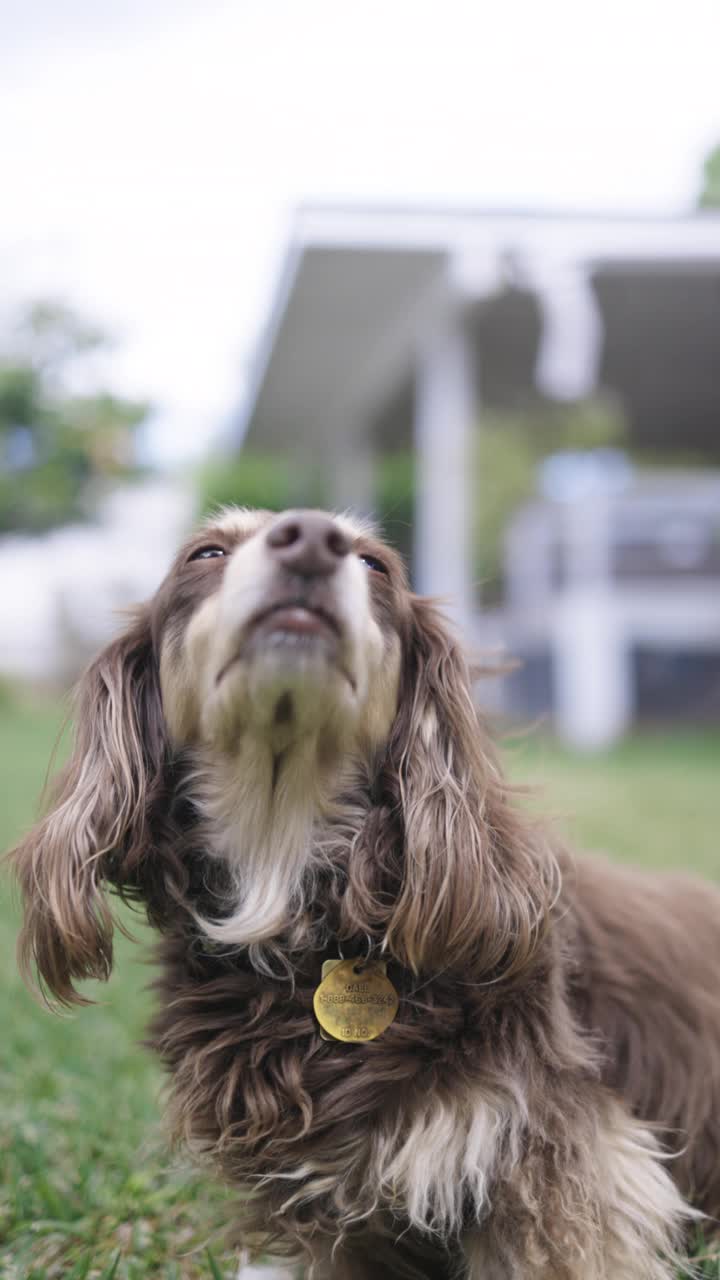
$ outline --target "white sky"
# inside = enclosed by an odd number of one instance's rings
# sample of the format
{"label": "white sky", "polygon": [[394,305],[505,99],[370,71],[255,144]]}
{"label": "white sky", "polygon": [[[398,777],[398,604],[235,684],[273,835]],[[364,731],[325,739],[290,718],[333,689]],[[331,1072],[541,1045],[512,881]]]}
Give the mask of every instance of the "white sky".
{"label": "white sky", "polygon": [[0,0],[0,149],[3,194],[0,200],[0,263],[3,313],[16,300],[58,294],[119,336],[107,373],[118,389],[154,398],[162,411],[154,436],[155,454],[170,462],[200,451],[242,398],[246,366],[269,301],[271,284],[292,207],[303,199],[675,212],[694,202],[703,156],[720,137],[720,4],[715,0],[522,0],[351,0]]}

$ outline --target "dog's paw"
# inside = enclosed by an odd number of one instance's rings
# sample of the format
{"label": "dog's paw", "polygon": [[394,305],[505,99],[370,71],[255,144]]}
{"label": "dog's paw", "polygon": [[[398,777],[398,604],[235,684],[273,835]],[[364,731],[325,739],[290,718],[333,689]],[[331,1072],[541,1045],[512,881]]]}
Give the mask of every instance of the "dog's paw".
{"label": "dog's paw", "polygon": [[241,1259],[236,1280],[300,1280],[300,1272],[296,1264],[281,1264],[276,1262],[258,1263]]}

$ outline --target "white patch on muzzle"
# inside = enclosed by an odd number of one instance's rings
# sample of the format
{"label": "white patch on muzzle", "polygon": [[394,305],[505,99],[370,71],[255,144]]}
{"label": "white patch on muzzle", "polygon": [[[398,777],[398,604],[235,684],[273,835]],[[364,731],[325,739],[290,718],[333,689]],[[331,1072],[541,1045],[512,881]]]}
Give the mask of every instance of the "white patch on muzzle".
{"label": "white patch on muzzle", "polygon": [[[233,876],[233,910],[222,919],[198,921],[212,939],[230,945],[254,945],[272,938],[295,917],[301,917],[309,870],[321,858],[322,830],[331,817],[338,818],[336,796],[355,783],[363,763],[388,733],[395,714],[400,664],[400,647],[397,635],[384,636],[372,612],[367,568],[353,552],[341,557],[333,571],[305,584],[279,566],[267,543],[267,524],[233,553],[220,590],[200,607],[189,625],[184,647],[184,666],[199,680],[199,741],[196,751],[197,769],[191,781],[194,801],[205,819],[210,851],[227,863]],[[289,605],[304,592],[320,603],[335,625],[295,629],[284,625],[282,603],[287,588]]]}
{"label": "white patch on muzzle", "polygon": [[[298,738],[327,729],[336,737],[352,731],[366,701],[369,681],[383,659],[383,638],[370,612],[367,570],[355,555],[344,556],[332,573],[307,589],[309,598],[320,598],[337,625],[339,633],[321,624],[315,632],[303,633],[277,624],[280,612],[263,618],[263,611],[286,596],[290,606],[298,602],[299,592],[283,585],[286,576],[272,558],[264,530],[234,552],[217,601],[213,602],[212,632],[206,651],[206,684],[202,713],[203,735],[211,741],[218,737],[224,745],[237,734],[257,736],[281,749]],[[199,612],[200,630],[206,630],[208,622]]]}

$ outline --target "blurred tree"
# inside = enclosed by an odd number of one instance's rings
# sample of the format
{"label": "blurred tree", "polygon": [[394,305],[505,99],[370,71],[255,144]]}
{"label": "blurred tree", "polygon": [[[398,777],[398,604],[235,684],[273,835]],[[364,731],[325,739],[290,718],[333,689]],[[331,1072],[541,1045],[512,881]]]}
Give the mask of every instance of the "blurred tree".
{"label": "blurred tree", "polygon": [[395,450],[380,455],[376,476],[376,488],[377,516],[386,537],[404,557],[408,565],[412,565],[414,536],[415,479],[415,460],[410,450]]}
{"label": "blurred tree", "polygon": [[[538,464],[550,454],[567,450],[622,446],[625,434],[625,422],[614,403],[600,399],[577,404],[552,406],[515,413],[485,411],[476,435],[473,463],[473,487],[476,498],[473,513],[473,538],[475,573],[486,602],[496,601],[502,594],[503,539],[507,524],[515,509],[536,494]],[[325,506],[328,501],[325,476],[321,466],[289,459],[284,455],[245,450],[236,457],[222,457],[205,466],[199,476],[200,506],[203,514],[226,502],[279,511],[290,506]],[[376,474],[376,515],[387,537],[412,563],[416,464],[411,449],[397,449],[380,454]]]}
{"label": "blurred tree", "polygon": [[28,307],[0,351],[0,532],[12,530],[40,531],[85,515],[94,482],[125,476],[136,472],[135,432],[148,415],[149,405],[119,397],[94,385],[99,379],[94,359],[109,346],[107,337],[60,302],[39,302]]}
{"label": "blurred tree", "polygon": [[710,153],[704,162],[703,171],[703,183],[698,201],[699,208],[720,208],[720,143]]}
{"label": "blurred tree", "polygon": [[[329,475],[319,459],[314,462],[296,457],[291,460],[284,454],[263,453],[244,448],[239,456],[221,456],[204,465],[198,475],[200,512],[205,516],[221,505],[230,504],[280,511],[295,506],[327,506],[331,501],[328,495]],[[414,494],[414,461],[410,451],[400,450],[383,454],[379,458],[376,478],[377,492],[377,510],[387,537],[409,558],[411,554]]]}
{"label": "blurred tree", "polygon": [[569,450],[587,450],[610,446],[622,448],[626,433],[625,422],[618,408],[610,401],[598,399],[576,404],[550,404],[526,413],[486,412],[476,436],[474,469],[477,503],[474,513],[473,539],[475,568],[483,599],[491,603],[502,596],[503,543],[508,522],[516,509],[537,494],[538,465],[549,455]]}
{"label": "blurred tree", "polygon": [[260,452],[244,448],[238,456],[221,455],[202,467],[199,474],[199,505],[202,514],[207,514],[219,506],[230,504],[279,511],[295,506],[320,507],[327,505],[326,484],[327,477],[322,466],[300,457],[289,457],[284,453]]}
{"label": "blurred tree", "polygon": [[292,505],[293,478],[287,459],[283,456],[243,450],[238,457],[221,455],[203,466],[199,474],[199,504],[201,514],[206,515],[216,508],[228,504],[280,511]]}

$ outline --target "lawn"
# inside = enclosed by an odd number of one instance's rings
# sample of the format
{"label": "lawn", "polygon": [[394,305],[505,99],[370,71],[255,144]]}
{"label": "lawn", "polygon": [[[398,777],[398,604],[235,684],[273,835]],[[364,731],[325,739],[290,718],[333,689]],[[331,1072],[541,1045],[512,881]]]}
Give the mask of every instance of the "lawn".
{"label": "lawn", "polygon": [[[161,1121],[161,1077],[152,1059],[137,1047],[149,1009],[143,949],[121,939],[113,981],[94,992],[100,1003],[58,1019],[32,1001],[15,975],[14,948],[17,920],[5,881],[0,888],[0,1020],[4,1031],[0,1063],[0,1275],[3,1280],[82,1280],[160,1278],[164,1280],[230,1280],[237,1262],[222,1248],[222,1223],[228,1219],[228,1193],[164,1149]],[[720,878],[719,800],[720,733],[638,737],[604,756],[579,760],[542,738],[515,739],[509,746],[510,769],[516,781],[528,781],[540,788],[531,801],[554,813],[575,842],[650,866],[687,866]],[[0,758],[3,781],[0,848],[10,844],[31,820],[62,714],[58,706],[5,699],[0,705]],[[147,935],[136,920],[133,930],[143,940]],[[705,1273],[720,1279],[720,1265]]]}
{"label": "lawn", "polygon": [[[14,955],[17,915],[5,878],[0,889],[0,1025],[4,1028],[0,1064],[0,1276],[4,1280],[80,1280],[161,1278],[165,1280],[224,1280],[236,1274],[237,1261],[221,1247],[227,1194],[207,1177],[169,1156],[164,1147],[161,1122],[161,1077],[151,1057],[138,1047],[151,1003],[145,989],[150,976],[142,948],[120,938],[114,979],[92,993],[100,1003],[62,1017],[51,1015],[27,994],[15,973]],[[0,847],[8,846],[31,820],[62,716],[57,705],[0,706],[0,750],[4,800],[0,823]],[[130,924],[138,939],[149,939],[135,915]]]}

